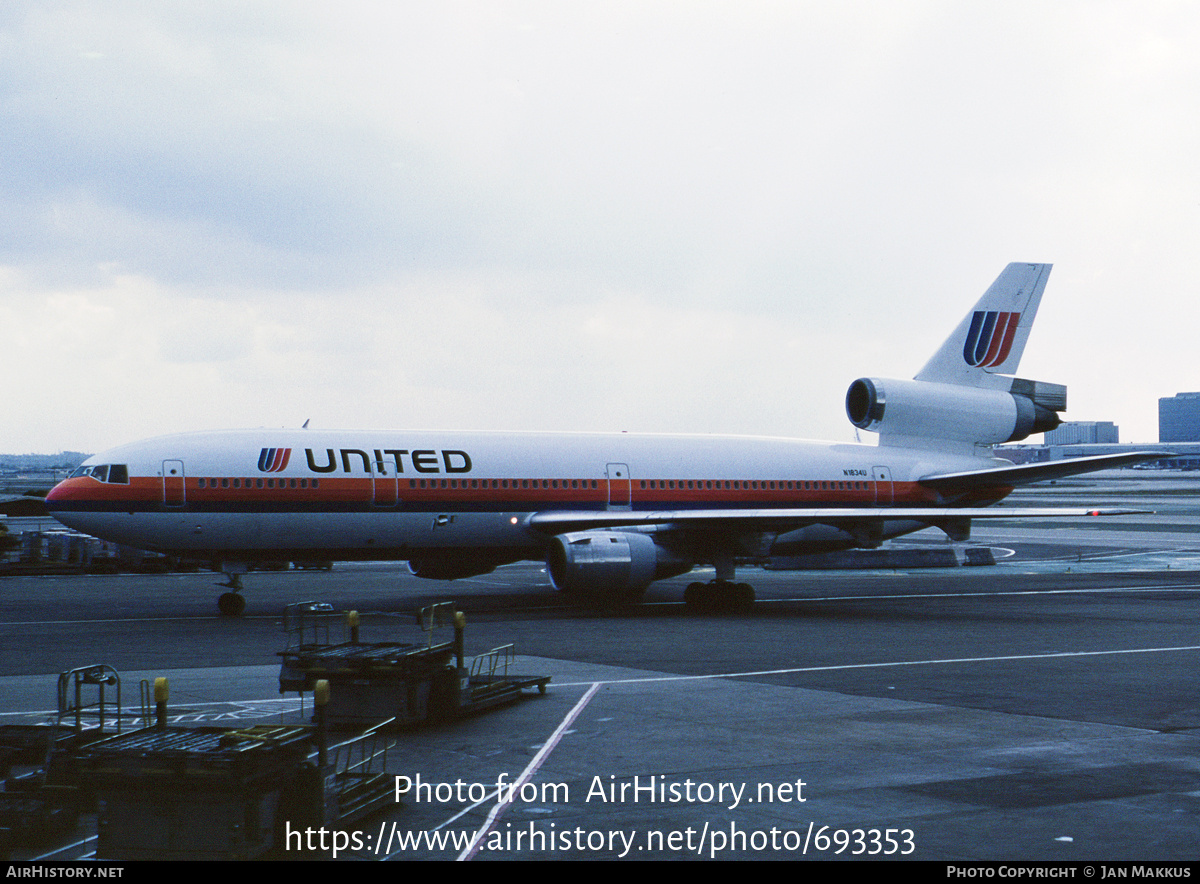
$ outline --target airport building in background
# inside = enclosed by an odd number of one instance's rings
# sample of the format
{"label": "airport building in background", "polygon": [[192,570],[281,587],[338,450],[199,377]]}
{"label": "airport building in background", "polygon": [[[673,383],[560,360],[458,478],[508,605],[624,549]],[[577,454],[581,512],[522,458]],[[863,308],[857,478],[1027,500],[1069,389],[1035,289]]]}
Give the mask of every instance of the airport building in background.
{"label": "airport building in background", "polygon": [[[1119,454],[1129,452],[1162,452],[1163,458],[1138,465],[1134,469],[1173,469],[1200,470],[1200,435],[1195,436],[1195,441],[1124,444],[1119,443],[1119,427],[1111,422],[1065,422],[1054,430],[1044,433],[1044,444],[1021,444],[996,446],[997,455],[1018,464],[1047,462],[1078,457]],[[1200,393],[1184,393],[1174,398],[1190,399],[1200,413]],[[1175,400],[1164,399],[1160,402],[1171,402]]]}
{"label": "airport building in background", "polygon": [[1119,427],[1111,422],[1065,422],[1054,430],[1044,433],[1044,443],[997,446],[998,455],[1017,463],[1038,463],[1078,457],[1118,454],[1125,452],[1161,452],[1163,458],[1134,467],[1141,469],[1167,469],[1200,470],[1200,391],[1179,393],[1173,397],[1159,398],[1159,441],[1155,443],[1119,444]]}
{"label": "airport building in background", "polygon": [[1159,441],[1168,443],[1175,442],[1200,442],[1200,392],[1184,392],[1170,398],[1159,398]]}
{"label": "airport building in background", "polygon": [[1119,444],[1119,427],[1111,422],[1065,422],[1055,429],[1044,434],[1045,445],[1086,444]]}

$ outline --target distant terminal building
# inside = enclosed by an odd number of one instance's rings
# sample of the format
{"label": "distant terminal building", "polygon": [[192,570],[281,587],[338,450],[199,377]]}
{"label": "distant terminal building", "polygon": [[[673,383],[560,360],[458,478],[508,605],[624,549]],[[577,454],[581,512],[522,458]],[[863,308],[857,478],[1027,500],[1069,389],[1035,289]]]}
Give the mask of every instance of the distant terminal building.
{"label": "distant terminal building", "polygon": [[996,455],[1017,464],[1040,463],[1072,458],[1140,452],[1161,452],[1161,458],[1133,466],[1133,469],[1167,469],[1200,470],[1200,442],[1186,443],[1093,443],[1083,442],[1042,445],[1003,445],[994,447]]}
{"label": "distant terminal building", "polygon": [[1175,442],[1200,442],[1200,392],[1184,392],[1170,398],[1159,398],[1159,441],[1168,443]]}
{"label": "distant terminal building", "polygon": [[1044,433],[1045,445],[1088,444],[1119,444],[1119,428],[1113,422],[1065,422],[1054,430]]}
{"label": "distant terminal building", "polygon": [[[1044,444],[1021,444],[996,446],[996,455],[1018,464],[1041,463],[1071,458],[1139,452],[1161,452],[1164,457],[1137,465],[1134,469],[1200,469],[1200,436],[1193,442],[1168,442],[1125,444],[1119,443],[1119,427],[1111,422],[1065,422],[1054,430],[1044,433]],[[1200,412],[1200,393],[1184,393],[1172,400],[1162,399],[1163,403],[1184,399],[1194,403]]]}

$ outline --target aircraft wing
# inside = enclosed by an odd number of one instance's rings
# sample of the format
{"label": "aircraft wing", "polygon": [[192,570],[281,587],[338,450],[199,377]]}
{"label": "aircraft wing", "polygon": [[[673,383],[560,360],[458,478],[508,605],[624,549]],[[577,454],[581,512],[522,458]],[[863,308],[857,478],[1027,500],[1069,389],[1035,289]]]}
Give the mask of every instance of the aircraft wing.
{"label": "aircraft wing", "polygon": [[1083,509],[1079,508],[1010,508],[994,507],[876,507],[683,510],[637,512],[621,511],[548,511],[535,513],[526,520],[529,526],[552,535],[579,530],[611,528],[648,528],[660,530],[694,530],[715,529],[760,532],[784,532],[815,524],[839,525],[872,522],[913,520],[934,524],[957,520],[982,518],[1019,519],[1068,518],[1140,514],[1148,511],[1126,508]]}
{"label": "aircraft wing", "polygon": [[1170,452],[1141,451],[1135,452],[1084,457],[963,472],[925,476],[918,481],[920,485],[937,490],[944,489],[969,489],[989,487],[1008,487],[1117,467],[1139,462],[1173,456]]}

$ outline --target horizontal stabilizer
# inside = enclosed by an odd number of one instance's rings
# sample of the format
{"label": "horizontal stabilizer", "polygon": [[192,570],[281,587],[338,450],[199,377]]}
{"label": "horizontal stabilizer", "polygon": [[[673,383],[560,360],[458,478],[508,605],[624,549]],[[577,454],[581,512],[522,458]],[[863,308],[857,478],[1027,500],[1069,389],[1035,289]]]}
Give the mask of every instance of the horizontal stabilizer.
{"label": "horizontal stabilizer", "polygon": [[982,470],[927,476],[919,480],[920,485],[937,490],[948,489],[970,489],[992,487],[1008,487],[1075,475],[1173,456],[1170,452],[1141,451],[1126,453],[1073,458],[1030,464],[1008,466]]}

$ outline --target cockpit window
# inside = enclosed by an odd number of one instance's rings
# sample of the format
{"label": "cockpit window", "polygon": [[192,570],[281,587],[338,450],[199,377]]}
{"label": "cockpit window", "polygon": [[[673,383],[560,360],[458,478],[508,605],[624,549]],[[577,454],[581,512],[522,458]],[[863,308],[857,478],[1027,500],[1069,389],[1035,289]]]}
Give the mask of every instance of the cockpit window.
{"label": "cockpit window", "polygon": [[129,483],[127,464],[106,465],[84,465],[79,467],[70,474],[69,478],[75,478],[89,476],[98,481],[108,483],[125,484]]}

